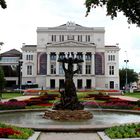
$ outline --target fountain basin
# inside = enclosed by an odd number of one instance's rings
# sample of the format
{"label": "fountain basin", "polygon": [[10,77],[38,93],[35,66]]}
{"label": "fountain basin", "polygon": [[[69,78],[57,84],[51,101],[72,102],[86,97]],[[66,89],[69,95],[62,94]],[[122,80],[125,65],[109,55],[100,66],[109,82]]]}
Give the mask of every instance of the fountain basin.
{"label": "fountain basin", "polygon": [[126,123],[135,123],[140,122],[140,112],[138,111],[122,110],[118,110],[106,109],[101,111],[101,110],[94,109],[90,110],[93,114],[94,118],[89,120],[63,121],[56,121],[42,118],[46,109],[38,109],[40,110],[34,109],[36,110],[21,110],[5,111],[1,111],[0,114],[0,121],[5,123],[12,124],[19,126],[25,127],[32,128],[36,130],[47,131],[70,131],[92,131],[103,130],[106,128],[116,125]]}

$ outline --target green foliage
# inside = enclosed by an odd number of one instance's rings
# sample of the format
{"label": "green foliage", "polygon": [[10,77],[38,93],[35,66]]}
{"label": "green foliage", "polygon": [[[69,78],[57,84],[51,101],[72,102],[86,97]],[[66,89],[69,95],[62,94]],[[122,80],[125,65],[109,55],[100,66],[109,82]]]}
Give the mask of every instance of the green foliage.
{"label": "green foliage", "polygon": [[[138,74],[136,72],[135,73],[133,69],[127,69],[127,80],[128,84],[135,82],[139,81],[138,80]],[[125,86],[126,78],[126,69],[123,68],[119,70],[120,82],[120,88],[122,89],[123,86]]]}
{"label": "green foliage", "polygon": [[21,96],[24,96],[22,94],[18,93],[2,93],[3,97],[2,95],[3,99],[9,99]]}
{"label": "green foliage", "polygon": [[86,0],[85,3],[87,10],[87,16],[93,6],[95,9],[98,6],[102,7],[103,5],[106,6],[107,10],[107,15],[111,16],[112,20],[115,17],[117,17],[117,13],[119,12],[123,12],[123,14],[127,17],[128,21],[128,23],[137,24],[139,27],[140,25],[140,7],[139,9],[140,5],[140,1],[138,0]]}
{"label": "green foliage", "polygon": [[33,105],[29,106],[27,106],[24,108],[29,109],[33,109],[46,108],[50,108],[46,106]]}
{"label": "green foliage", "polygon": [[0,5],[3,9],[7,8],[7,5],[5,0],[0,0]]}
{"label": "green foliage", "polygon": [[88,97],[88,93],[86,92],[78,92],[77,95],[78,99],[83,98],[84,98]]}
{"label": "green foliage", "polygon": [[140,98],[140,92],[136,93],[135,92],[133,93],[125,93],[125,96],[135,97],[136,98]]}
{"label": "green foliage", "polygon": [[121,138],[133,138],[140,137],[140,132],[139,132],[136,130],[140,128],[140,124],[136,124],[132,123],[134,124],[126,124],[124,125],[116,126],[109,128],[105,129],[105,133],[112,139]]}

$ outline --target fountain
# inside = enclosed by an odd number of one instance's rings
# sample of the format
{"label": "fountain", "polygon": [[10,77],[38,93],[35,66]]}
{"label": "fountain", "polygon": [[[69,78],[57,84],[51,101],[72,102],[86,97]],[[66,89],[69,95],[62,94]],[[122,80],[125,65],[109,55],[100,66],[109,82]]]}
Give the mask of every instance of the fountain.
{"label": "fountain", "polygon": [[[54,111],[50,110],[47,110],[45,113],[44,118],[48,118],[56,120],[76,120],[87,119],[91,119],[93,116],[91,112],[83,110],[84,109],[84,105],[79,102],[78,99],[76,92],[76,88],[74,82],[73,83],[73,78],[74,74],[78,73],[78,72],[80,69],[79,63],[82,63],[83,61],[82,59],[78,58],[74,58],[74,55],[73,57],[71,52],[66,59],[65,54],[64,57],[59,57],[58,62],[62,63],[63,71],[64,69],[65,77],[64,90],[59,89],[59,91],[61,95],[60,102],[56,103],[53,108]],[[77,64],[77,70],[74,70],[74,64]],[[66,69],[66,63],[68,67]]]}
{"label": "fountain", "polygon": [[[106,128],[113,126],[117,124],[132,123],[140,123],[140,111],[133,110],[129,110],[107,109],[102,109],[102,113],[100,113],[101,109],[100,108],[96,109],[84,110],[84,106],[79,102],[77,97],[76,90],[73,80],[73,78],[74,74],[78,72],[79,68],[79,63],[82,63],[83,61],[82,59],[74,58],[70,56],[69,57],[59,58],[58,62],[62,63],[65,74],[65,86],[64,90],[60,89],[60,91],[61,97],[60,102],[56,103],[54,101],[54,107],[51,109],[46,111],[46,109],[24,109],[14,110],[0,111],[0,120],[1,122],[15,125],[25,127],[32,128],[36,130],[44,131],[63,132],[76,132],[83,131],[85,132],[101,130],[101,131]],[[73,71],[73,65],[76,64],[78,68],[77,70]],[[66,68],[65,66],[67,63],[68,67]],[[90,119],[94,116],[94,119]],[[59,121],[54,121],[57,120]]]}

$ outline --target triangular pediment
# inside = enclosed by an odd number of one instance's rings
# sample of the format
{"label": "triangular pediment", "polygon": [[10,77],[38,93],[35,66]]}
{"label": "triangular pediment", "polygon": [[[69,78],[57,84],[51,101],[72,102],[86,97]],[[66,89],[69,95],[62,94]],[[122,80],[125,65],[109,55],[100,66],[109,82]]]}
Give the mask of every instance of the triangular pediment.
{"label": "triangular pediment", "polygon": [[74,30],[74,31],[78,30],[82,30],[83,31],[84,30],[89,31],[93,30],[93,27],[88,27],[82,26],[73,22],[66,22],[68,23],[58,26],[54,27],[50,27],[46,29],[49,30],[65,30],[70,31]]}
{"label": "triangular pediment", "polygon": [[54,46],[52,47],[58,46],[56,47],[63,46],[67,47],[70,46],[70,47],[73,46],[80,46],[81,47],[86,46],[84,47],[88,46],[92,46],[92,47],[96,45],[93,43],[89,43],[81,42],[73,40],[68,40],[66,41],[54,43],[50,43],[46,45],[49,46]]}

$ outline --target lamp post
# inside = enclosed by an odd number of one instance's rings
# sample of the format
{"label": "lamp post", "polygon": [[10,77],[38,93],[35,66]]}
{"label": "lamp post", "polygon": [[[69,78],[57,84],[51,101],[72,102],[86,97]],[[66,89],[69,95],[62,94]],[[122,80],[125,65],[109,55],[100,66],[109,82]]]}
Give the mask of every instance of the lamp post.
{"label": "lamp post", "polygon": [[[0,82],[0,102],[2,99],[2,92],[4,85],[4,80],[5,82],[4,77],[4,76],[1,66],[0,67],[0,73],[1,75],[0,79],[1,77]],[[1,51],[1,46],[5,43],[1,42],[0,42],[0,49]],[[0,61],[1,59],[1,54],[0,56]]]}
{"label": "lamp post", "polygon": [[123,61],[126,63],[126,73],[125,86],[125,90],[126,90],[128,82],[127,71],[127,63],[130,61],[127,59]]}
{"label": "lamp post", "polygon": [[21,59],[19,61],[19,73],[18,71],[19,75],[19,81],[18,81],[20,93],[21,93],[21,89],[22,79],[22,74],[21,69],[22,63],[23,63]]}

